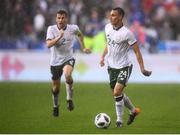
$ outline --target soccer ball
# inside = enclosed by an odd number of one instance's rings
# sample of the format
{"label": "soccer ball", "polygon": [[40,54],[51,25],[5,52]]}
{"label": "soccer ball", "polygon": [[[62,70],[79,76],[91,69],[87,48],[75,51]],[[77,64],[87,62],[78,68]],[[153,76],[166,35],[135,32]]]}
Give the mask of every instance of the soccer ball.
{"label": "soccer ball", "polygon": [[94,122],[97,128],[108,128],[111,122],[111,120],[109,116],[105,113],[100,113],[96,115],[95,120]]}

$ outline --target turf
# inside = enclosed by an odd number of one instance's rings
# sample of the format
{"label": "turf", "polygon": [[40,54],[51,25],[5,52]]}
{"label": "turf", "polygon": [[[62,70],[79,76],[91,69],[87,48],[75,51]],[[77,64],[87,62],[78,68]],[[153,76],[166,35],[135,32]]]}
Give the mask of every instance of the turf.
{"label": "turf", "polygon": [[[74,86],[74,94],[75,110],[71,112],[67,111],[66,105],[64,85],[60,88],[62,88],[60,99],[60,117],[56,118],[52,117],[52,98],[50,90],[50,83],[16,83],[0,82],[0,134],[9,133],[26,133],[24,134],[33,133],[38,133],[75,134],[114,134],[129,134],[133,133],[160,134],[158,133],[165,134],[180,133],[180,106],[179,108],[180,100],[180,84],[129,84],[125,91],[134,103],[137,106],[141,107],[141,113],[132,125],[128,126],[126,124],[128,113],[127,109],[125,110],[124,117],[124,124],[123,128],[115,128],[115,116],[114,103],[108,83],[106,84],[97,83],[99,84],[91,83],[76,83]],[[97,129],[94,124],[94,118],[98,112],[105,112],[111,116],[111,126],[107,129]]]}

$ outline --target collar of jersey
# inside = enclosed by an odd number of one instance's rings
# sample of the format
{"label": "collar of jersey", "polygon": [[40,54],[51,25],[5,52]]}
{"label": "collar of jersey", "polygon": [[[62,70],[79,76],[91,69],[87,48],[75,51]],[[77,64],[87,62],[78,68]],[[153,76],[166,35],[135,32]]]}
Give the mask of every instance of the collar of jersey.
{"label": "collar of jersey", "polygon": [[113,31],[114,30],[118,31],[122,26],[123,28],[123,23],[121,26],[117,27],[118,28],[113,27]]}
{"label": "collar of jersey", "polygon": [[65,30],[66,30],[67,26],[67,25],[62,29]]}
{"label": "collar of jersey", "polygon": [[[67,26],[67,25],[62,29],[65,30],[66,30]],[[58,27],[57,25],[58,29],[60,28]]]}

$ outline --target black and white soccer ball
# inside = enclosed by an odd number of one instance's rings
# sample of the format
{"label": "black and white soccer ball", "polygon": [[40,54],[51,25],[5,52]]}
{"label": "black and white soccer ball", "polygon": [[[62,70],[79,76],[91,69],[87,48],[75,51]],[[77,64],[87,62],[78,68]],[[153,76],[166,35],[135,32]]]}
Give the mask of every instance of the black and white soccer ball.
{"label": "black and white soccer ball", "polygon": [[105,113],[100,113],[96,115],[95,120],[94,122],[97,128],[108,128],[111,122],[111,118]]}

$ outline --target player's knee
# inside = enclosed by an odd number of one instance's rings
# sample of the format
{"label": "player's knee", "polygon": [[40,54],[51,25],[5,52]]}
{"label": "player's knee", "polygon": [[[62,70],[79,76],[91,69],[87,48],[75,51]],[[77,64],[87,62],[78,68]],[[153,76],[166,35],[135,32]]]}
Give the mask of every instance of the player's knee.
{"label": "player's knee", "polygon": [[73,82],[72,76],[70,75],[65,75],[66,83],[68,84],[72,84]]}
{"label": "player's knee", "polygon": [[52,90],[54,94],[55,93],[59,93],[59,85],[54,85],[52,89],[54,90]]}
{"label": "player's knee", "polygon": [[113,96],[117,97],[120,96],[120,92],[115,91],[114,93],[113,91]]}
{"label": "player's knee", "polygon": [[67,78],[66,83],[70,85],[73,84],[73,79],[71,78],[72,79],[68,79]]}
{"label": "player's knee", "polygon": [[122,95],[122,94],[121,90],[114,90],[113,92],[113,96],[117,97]]}
{"label": "player's knee", "polygon": [[72,74],[69,74],[65,73],[64,75],[66,80],[72,78],[71,75]]}
{"label": "player's knee", "polygon": [[124,86],[120,84],[117,84],[114,89],[113,92],[113,96],[117,97],[122,95]]}

